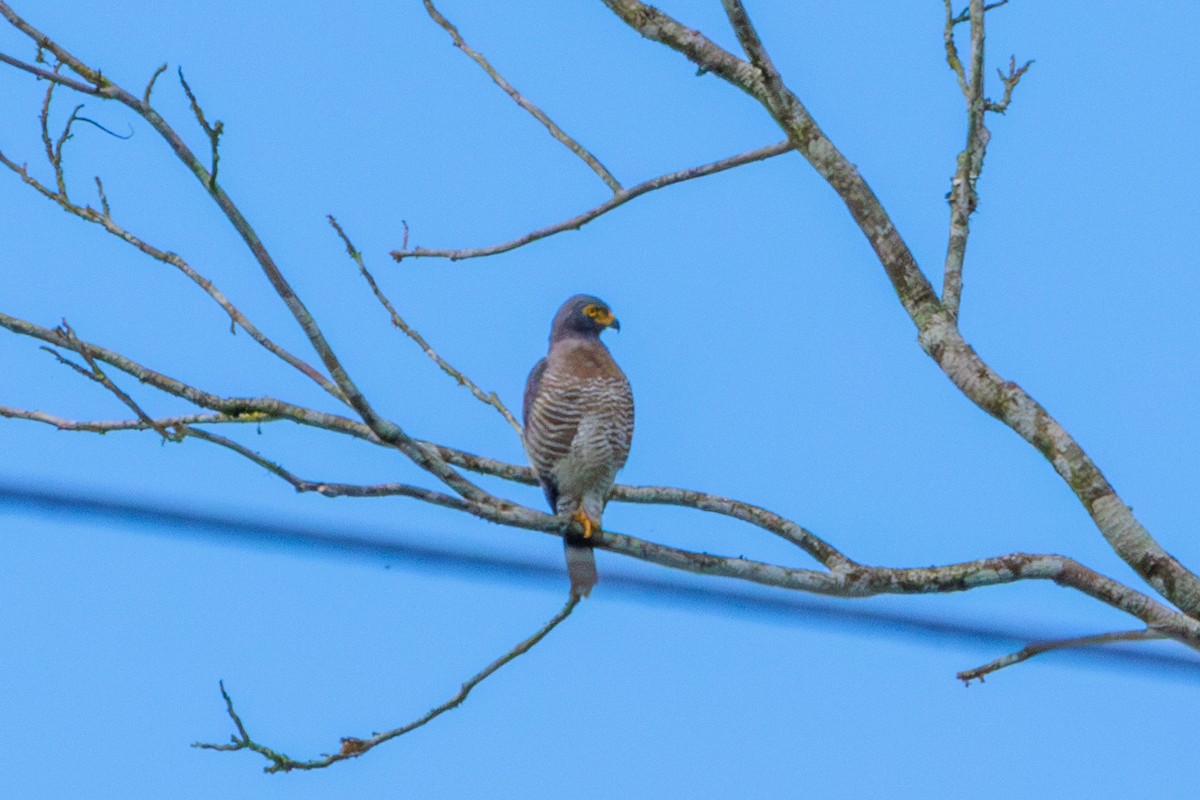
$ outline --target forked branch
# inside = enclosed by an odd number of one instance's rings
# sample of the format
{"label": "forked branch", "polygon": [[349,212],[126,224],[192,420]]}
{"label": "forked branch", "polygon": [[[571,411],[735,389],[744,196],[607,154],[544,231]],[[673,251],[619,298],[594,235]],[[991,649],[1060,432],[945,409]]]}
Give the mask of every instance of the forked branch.
{"label": "forked branch", "polygon": [[220,689],[228,714],[236,729],[229,744],[193,743],[196,748],[223,751],[250,750],[259,754],[271,763],[263,769],[268,773],[320,769],[341,761],[360,756],[382,743],[409,733],[427,724],[442,714],[461,705],[473,689],[504,666],[529,651],[570,615],[580,600],[573,595],[558,613],[537,631],[488,665],[461,685],[460,690],[446,701],[407,724],[363,738],[355,737],[342,737],[338,752],[307,760],[297,760],[253,740],[248,733],[240,717],[235,710],[230,696],[221,681]]}
{"label": "forked branch", "polygon": [[[678,51],[695,64],[752,96],[768,111],[796,148],[838,194],[872,248],[918,333],[919,344],[963,394],[1035,446],[1076,495],[1111,548],[1155,590],[1185,612],[1200,617],[1200,579],[1164,549],[1135,518],[1097,466],[1067,431],[1020,386],[999,376],[962,337],[954,317],[942,303],[883,206],[853,163],[829,140],[798,97],[781,81],[776,84],[760,55],[758,66],[731,54],[694,29],[640,0],[603,0],[616,15],[644,37]],[[724,0],[743,48],[752,55],[762,47],[740,2]]]}
{"label": "forked branch", "polygon": [[617,192],[614,197],[578,215],[505,242],[485,247],[458,249],[437,249],[417,248],[392,251],[391,255],[397,262],[407,258],[444,258],[453,261],[501,254],[565,231],[578,230],[588,223],[642,195],[678,183],[704,177],[747,164],[781,155],[792,149],[791,142],[785,141],[741,153],[715,162],[661,175]]}
{"label": "forked branch", "polygon": [[[963,274],[970,219],[978,205],[977,183],[981,173],[991,134],[985,124],[986,112],[1004,113],[1010,105],[1013,91],[1033,62],[1029,61],[1019,68],[1011,57],[1008,75],[998,70],[1004,89],[1003,99],[999,102],[990,101],[984,93],[985,12],[1004,5],[1008,0],[987,5],[980,0],[971,0],[967,9],[955,16],[950,0],[944,0],[945,10],[944,38],[947,62],[955,75],[967,106],[966,144],[958,156],[950,191],[947,197],[951,212],[943,281],[942,304],[949,315],[957,321],[963,288]],[[970,37],[969,74],[965,71],[960,59],[955,34],[956,27],[966,21],[970,21]]]}

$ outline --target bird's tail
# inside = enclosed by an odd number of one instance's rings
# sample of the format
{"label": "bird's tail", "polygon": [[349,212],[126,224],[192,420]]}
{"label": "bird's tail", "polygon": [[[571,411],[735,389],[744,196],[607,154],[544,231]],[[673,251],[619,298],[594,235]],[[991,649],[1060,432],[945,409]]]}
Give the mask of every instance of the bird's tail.
{"label": "bird's tail", "polygon": [[568,573],[571,583],[571,594],[575,597],[587,597],[598,580],[595,558],[592,544],[579,544],[564,540],[564,548]]}

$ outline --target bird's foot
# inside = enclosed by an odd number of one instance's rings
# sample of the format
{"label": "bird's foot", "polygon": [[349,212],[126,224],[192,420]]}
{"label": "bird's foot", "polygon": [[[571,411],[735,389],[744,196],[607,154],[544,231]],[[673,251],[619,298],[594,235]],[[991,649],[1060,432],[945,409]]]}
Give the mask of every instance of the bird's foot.
{"label": "bird's foot", "polygon": [[585,539],[591,539],[595,531],[600,529],[599,524],[591,519],[583,510],[578,510],[572,515],[571,520],[580,524],[583,530],[581,535]]}

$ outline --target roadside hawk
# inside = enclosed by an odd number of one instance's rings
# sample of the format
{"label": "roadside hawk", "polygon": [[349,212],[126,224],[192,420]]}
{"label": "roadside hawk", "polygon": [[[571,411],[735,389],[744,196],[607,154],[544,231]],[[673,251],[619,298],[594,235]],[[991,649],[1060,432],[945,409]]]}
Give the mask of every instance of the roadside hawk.
{"label": "roadside hawk", "polygon": [[551,326],[548,354],[533,367],[527,381],[523,406],[526,452],[553,512],[565,519],[564,544],[572,596],[587,597],[597,580],[591,537],[600,528],[603,511],[616,475],[628,459],[634,425],[634,407],[630,384],[599,337],[604,328],[621,329],[607,304],[592,295],[575,295],[558,309]]}

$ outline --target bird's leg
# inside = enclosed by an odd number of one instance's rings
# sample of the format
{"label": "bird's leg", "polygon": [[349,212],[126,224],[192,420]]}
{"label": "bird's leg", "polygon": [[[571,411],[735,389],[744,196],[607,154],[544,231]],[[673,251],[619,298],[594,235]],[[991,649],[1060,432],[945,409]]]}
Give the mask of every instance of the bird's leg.
{"label": "bird's leg", "polygon": [[582,537],[585,539],[590,539],[595,531],[599,529],[599,524],[591,519],[582,509],[578,509],[571,517],[571,521],[579,523],[583,529]]}

